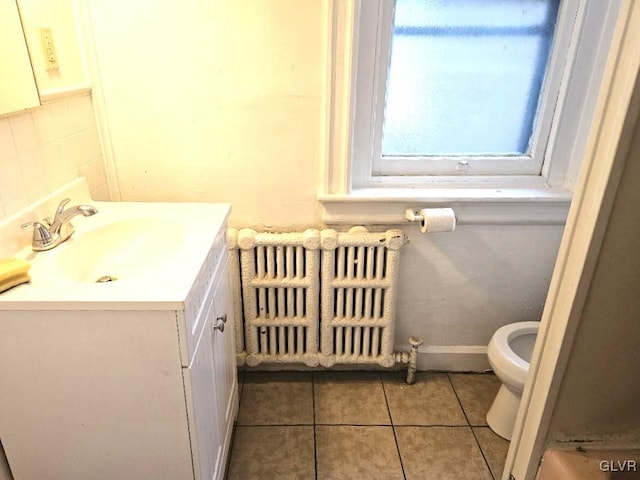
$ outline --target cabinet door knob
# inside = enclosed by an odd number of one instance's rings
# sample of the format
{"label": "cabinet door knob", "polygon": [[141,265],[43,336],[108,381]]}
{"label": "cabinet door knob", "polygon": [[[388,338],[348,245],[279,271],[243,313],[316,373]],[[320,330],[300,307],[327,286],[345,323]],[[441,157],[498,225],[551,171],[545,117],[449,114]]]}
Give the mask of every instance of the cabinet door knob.
{"label": "cabinet door knob", "polygon": [[226,313],[221,316],[217,317],[217,320],[222,321],[224,323],[228,322],[227,321],[227,315]]}
{"label": "cabinet door knob", "polygon": [[213,327],[214,330],[219,330],[222,334],[224,331],[225,325],[224,321],[222,321],[221,317],[218,317],[217,320],[218,320],[216,324]]}

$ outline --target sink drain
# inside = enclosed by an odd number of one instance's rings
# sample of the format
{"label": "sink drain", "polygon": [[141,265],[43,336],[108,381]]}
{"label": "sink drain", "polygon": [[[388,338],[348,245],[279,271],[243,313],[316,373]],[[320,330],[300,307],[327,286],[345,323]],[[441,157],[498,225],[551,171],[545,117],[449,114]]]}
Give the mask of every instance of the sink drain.
{"label": "sink drain", "polygon": [[104,283],[111,282],[117,280],[117,278],[109,275],[105,275],[103,276],[102,276],[96,280],[96,283]]}

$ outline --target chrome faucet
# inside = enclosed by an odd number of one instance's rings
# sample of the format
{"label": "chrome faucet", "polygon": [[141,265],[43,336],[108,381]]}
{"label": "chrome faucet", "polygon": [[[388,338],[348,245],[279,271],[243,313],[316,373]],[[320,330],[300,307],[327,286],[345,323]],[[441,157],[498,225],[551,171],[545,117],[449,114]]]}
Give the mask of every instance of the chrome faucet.
{"label": "chrome faucet", "polygon": [[68,239],[74,232],[74,228],[70,221],[74,216],[81,215],[87,217],[98,213],[97,209],[89,205],[79,205],[71,207],[67,209],[63,208],[71,201],[67,198],[60,202],[57,208],[53,219],[48,217],[41,222],[36,221],[23,224],[21,228],[34,227],[33,235],[32,248],[35,251],[42,251],[49,250],[59,245]]}

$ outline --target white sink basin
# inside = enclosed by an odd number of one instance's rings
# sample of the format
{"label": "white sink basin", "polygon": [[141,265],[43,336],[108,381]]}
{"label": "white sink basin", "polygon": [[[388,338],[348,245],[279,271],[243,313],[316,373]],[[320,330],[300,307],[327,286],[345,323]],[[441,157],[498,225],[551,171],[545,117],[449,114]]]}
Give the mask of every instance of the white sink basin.
{"label": "white sink basin", "polygon": [[146,218],[131,218],[118,221],[76,233],[68,240],[57,256],[57,268],[61,275],[74,282],[86,282],[127,280],[142,275],[147,276],[154,272],[161,275],[164,265],[179,252],[185,238],[184,226],[170,220],[164,221]]}
{"label": "white sink basin", "polygon": [[[226,220],[231,207],[227,204],[193,203],[99,202],[77,195],[70,195],[74,204],[85,203],[95,207],[99,213],[89,217],[77,216],[71,220],[76,232],[65,242],[48,251],[36,252],[31,250],[30,232],[20,229],[20,223],[45,217],[53,208],[49,205],[36,214],[21,216],[0,229],[21,234],[24,241],[22,249],[5,255],[27,259],[31,264],[31,281],[0,294],[0,309],[35,309],[58,310],[76,309],[101,310],[182,309],[190,295],[200,287],[196,281],[204,265],[215,265],[218,259],[210,256],[214,243],[220,245],[225,240],[220,228]],[[96,283],[102,277],[112,281]],[[53,206],[60,201],[56,197]]]}

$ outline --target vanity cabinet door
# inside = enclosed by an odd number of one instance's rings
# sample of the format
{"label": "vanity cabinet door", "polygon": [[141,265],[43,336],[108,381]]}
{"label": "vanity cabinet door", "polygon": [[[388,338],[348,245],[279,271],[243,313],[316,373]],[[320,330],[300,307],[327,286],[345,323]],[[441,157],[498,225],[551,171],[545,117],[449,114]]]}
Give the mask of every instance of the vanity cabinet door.
{"label": "vanity cabinet door", "polygon": [[[223,275],[217,287],[214,299],[214,306],[216,310],[214,321],[218,328],[213,330],[213,341],[212,345],[214,365],[214,379],[216,387],[219,424],[219,431],[222,442],[222,456],[225,460],[229,450],[233,424],[238,408],[237,381],[237,373],[235,349],[234,322],[231,303],[230,290],[227,274],[227,266],[226,261],[222,266]],[[220,471],[218,478],[222,478],[224,472]],[[224,463],[220,466],[224,468]]]}
{"label": "vanity cabinet door", "polygon": [[184,369],[188,395],[192,397],[191,431],[196,433],[192,437],[192,446],[194,450],[194,467],[196,474],[196,480],[222,480],[229,448],[234,418],[237,412],[237,377],[234,344],[233,320],[230,316],[230,308],[231,304],[227,273],[227,263],[223,260],[217,271],[210,291],[213,298],[205,315],[204,326],[196,347],[193,359],[188,369]]}
{"label": "vanity cabinet door", "polygon": [[214,330],[215,310],[212,303],[206,315],[205,324],[195,350],[192,363],[185,373],[185,378],[187,385],[187,392],[191,394],[193,409],[191,414],[193,423],[192,432],[192,444],[195,476],[196,480],[210,480],[217,479],[217,472],[221,470],[222,456],[222,440],[218,423],[221,421],[217,401],[218,397],[214,380],[214,365],[212,348],[213,334]]}

